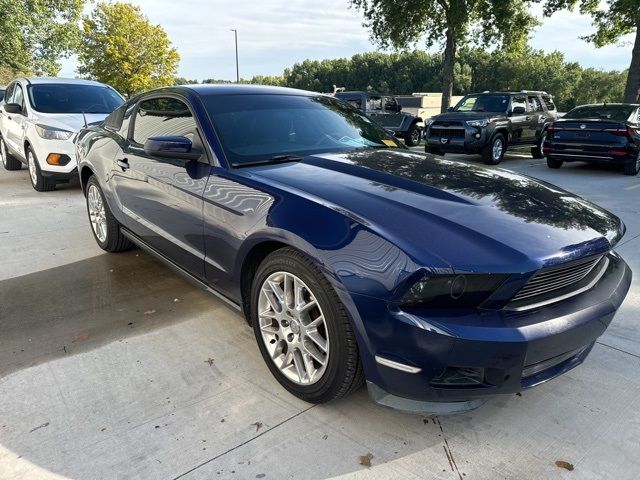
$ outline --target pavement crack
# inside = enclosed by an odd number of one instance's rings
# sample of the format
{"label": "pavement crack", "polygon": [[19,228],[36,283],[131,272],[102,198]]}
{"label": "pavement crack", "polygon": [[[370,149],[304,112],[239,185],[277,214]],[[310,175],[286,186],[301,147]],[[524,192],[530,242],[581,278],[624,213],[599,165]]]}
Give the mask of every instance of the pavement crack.
{"label": "pavement crack", "polygon": [[455,473],[457,473],[459,480],[463,480],[463,476],[460,471],[458,467],[449,444],[441,423],[438,417],[436,415],[435,419],[441,431],[444,443],[443,448],[451,469]]}
{"label": "pavement crack", "polygon": [[266,434],[276,429],[282,425],[292,420],[314,408],[317,405],[312,405],[307,408],[287,418],[275,425],[271,428],[262,432],[247,440],[215,456],[199,464],[187,471],[173,478],[172,480],[177,480],[214,461],[248,444]]}
{"label": "pavement crack", "polygon": [[596,343],[607,347],[625,354],[638,358],[640,358],[640,355],[632,353],[602,342],[598,341]]}

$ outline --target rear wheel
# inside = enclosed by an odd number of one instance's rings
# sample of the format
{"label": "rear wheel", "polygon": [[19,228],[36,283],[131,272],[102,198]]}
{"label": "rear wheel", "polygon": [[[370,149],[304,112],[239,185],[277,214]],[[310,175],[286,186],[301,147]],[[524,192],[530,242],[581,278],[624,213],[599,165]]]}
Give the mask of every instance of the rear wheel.
{"label": "rear wheel", "polygon": [[541,134],[541,137],[539,143],[535,146],[531,148],[531,153],[533,158],[536,159],[541,159],[545,157],[545,156],[543,149],[545,140],[546,142],[547,135],[547,131],[543,130]]}
{"label": "rear wheel", "polygon": [[3,166],[6,170],[11,171],[20,170],[22,165],[20,161],[16,159],[9,154],[4,141],[1,137],[0,139],[0,156]]}
{"label": "rear wheel", "polygon": [[31,146],[28,146],[26,150],[26,156],[30,179],[33,187],[36,191],[41,192],[53,191],[56,185],[53,181],[43,176],[36,156]]}
{"label": "rear wheel", "polygon": [[547,157],[547,163],[548,167],[553,169],[557,169],[561,168],[564,162],[561,160],[556,159],[551,157]]}
{"label": "rear wheel", "polygon": [[625,175],[633,176],[638,175],[639,172],[640,174],[640,154],[639,152],[638,156],[635,161],[624,165],[624,171]]}
{"label": "rear wheel", "polygon": [[109,252],[118,252],[126,250],[132,247],[131,242],[122,234],[120,225],[110,210],[108,205],[105,200],[102,190],[95,176],[91,176],[87,182],[86,197],[86,201],[88,214],[95,240],[102,249]]}
{"label": "rear wheel", "polygon": [[410,147],[418,145],[420,142],[422,133],[420,128],[414,123],[410,128],[405,135],[405,144]]}
{"label": "rear wheel", "polygon": [[492,138],[489,144],[483,148],[482,153],[482,157],[485,164],[490,165],[495,165],[499,164],[502,160],[504,156],[506,149],[506,141],[504,135],[500,133],[496,133]]}
{"label": "rear wheel", "polygon": [[251,295],[251,318],[256,339],[263,358],[271,372],[281,385],[295,396],[312,403],[322,403],[348,395],[363,383],[364,377],[354,333],[344,308],[328,280],[311,261],[295,249],[285,248],[270,254],[259,267],[253,279]]}

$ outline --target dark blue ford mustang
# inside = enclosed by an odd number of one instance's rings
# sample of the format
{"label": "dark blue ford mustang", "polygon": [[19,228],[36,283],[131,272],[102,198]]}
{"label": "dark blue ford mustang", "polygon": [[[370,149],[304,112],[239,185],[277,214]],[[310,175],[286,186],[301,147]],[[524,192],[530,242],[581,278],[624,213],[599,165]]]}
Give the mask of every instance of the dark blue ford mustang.
{"label": "dark blue ford mustang", "polygon": [[372,398],[382,404],[414,412],[454,412],[478,406],[487,396],[516,392],[537,385],[580,365],[612,319],[630,287],[631,271],[613,249],[625,231],[619,218],[557,187],[503,170],[477,167],[411,153],[354,108],[330,97],[296,90],[241,86],[191,86],[156,90],[129,100],[100,126],[84,129],[78,141],[79,169],[95,239],[104,250],[116,252],[137,244],[244,313],[254,330],[259,348],[274,377],[291,393],[309,402],[324,402],[349,394],[366,380]]}

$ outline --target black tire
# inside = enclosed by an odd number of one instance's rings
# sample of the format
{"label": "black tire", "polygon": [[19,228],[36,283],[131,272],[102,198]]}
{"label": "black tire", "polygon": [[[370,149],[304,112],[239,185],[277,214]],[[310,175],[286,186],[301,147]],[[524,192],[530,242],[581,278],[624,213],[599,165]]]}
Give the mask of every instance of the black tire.
{"label": "black tire", "polygon": [[21,169],[22,165],[20,161],[9,154],[8,150],[4,141],[1,137],[0,140],[0,155],[3,166],[5,170],[12,171],[16,171]]}
{"label": "black tire", "polygon": [[[501,133],[496,133],[491,139],[488,145],[483,148],[481,153],[484,163],[488,165],[495,165],[499,164],[502,160],[506,151],[507,146],[505,136]],[[500,141],[501,147],[498,154],[497,152],[497,145]]]}
{"label": "black tire", "polygon": [[431,154],[435,155],[444,156],[444,152],[437,148],[436,147],[426,146],[425,148],[425,152]]}
{"label": "black tire", "polygon": [[543,149],[543,145],[547,137],[547,133],[546,129],[542,131],[540,140],[535,146],[531,148],[531,154],[534,159],[541,159],[545,157],[545,155]]}
{"label": "black tire", "polygon": [[637,159],[633,162],[624,165],[624,171],[625,175],[631,176],[635,176],[639,174],[640,172],[640,154],[639,152]]}
{"label": "black tire", "polygon": [[547,164],[549,168],[553,169],[557,169],[561,168],[564,162],[561,160],[556,159],[552,157],[547,157]]}
{"label": "black tire", "polygon": [[[258,345],[263,358],[269,369],[279,383],[292,394],[305,401],[312,403],[323,403],[346,396],[361,386],[365,380],[355,336],[350,324],[346,311],[328,280],[310,260],[297,250],[290,248],[283,248],[272,253],[260,264],[254,276],[251,289],[250,317]],[[317,381],[309,385],[302,385],[289,380],[275,364],[268,352],[263,339],[258,316],[258,304],[261,287],[268,277],[277,272],[287,272],[301,279],[313,293],[324,315],[326,326],[326,333],[329,343],[329,353],[325,370]]]}
{"label": "black tire", "polygon": [[39,165],[37,157],[31,146],[27,146],[26,152],[27,162],[29,170],[29,177],[33,188],[39,192],[44,192],[53,191],[56,186],[55,182],[43,176]]}
{"label": "black tire", "polygon": [[420,144],[422,134],[421,130],[416,124],[412,124],[408,131],[404,134],[405,144],[410,147],[416,146]]}
{"label": "black tire", "polygon": [[92,175],[86,183],[85,195],[89,219],[91,224],[91,216],[89,212],[89,189],[93,187],[97,189],[97,193],[99,194],[104,206],[104,214],[106,222],[106,237],[103,241],[98,237],[92,225],[91,230],[98,245],[104,250],[112,253],[124,251],[129,249],[134,245],[122,233],[120,224],[113,215],[105,198],[102,190],[95,176]]}

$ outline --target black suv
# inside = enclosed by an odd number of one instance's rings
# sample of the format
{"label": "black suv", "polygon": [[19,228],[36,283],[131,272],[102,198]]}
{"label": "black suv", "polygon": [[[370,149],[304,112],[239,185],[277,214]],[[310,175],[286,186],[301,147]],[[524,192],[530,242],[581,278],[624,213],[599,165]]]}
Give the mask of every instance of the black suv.
{"label": "black suv", "polygon": [[467,95],[445,113],[433,117],[426,122],[426,153],[442,154],[449,153],[481,154],[485,163],[492,165],[500,163],[507,148],[531,146],[531,153],[534,158],[544,158],[544,153],[542,148],[546,135],[548,125],[558,117],[552,96],[545,92],[533,91],[522,91],[518,92],[489,92]]}
{"label": "black suv", "polygon": [[349,103],[356,108],[364,113],[373,120],[387,130],[393,131],[396,137],[403,138],[407,146],[413,146],[418,145],[422,137],[423,127],[423,119],[407,113],[402,113],[402,108],[394,96],[384,96],[360,91],[336,92],[335,97]]}

